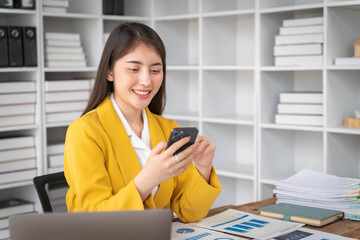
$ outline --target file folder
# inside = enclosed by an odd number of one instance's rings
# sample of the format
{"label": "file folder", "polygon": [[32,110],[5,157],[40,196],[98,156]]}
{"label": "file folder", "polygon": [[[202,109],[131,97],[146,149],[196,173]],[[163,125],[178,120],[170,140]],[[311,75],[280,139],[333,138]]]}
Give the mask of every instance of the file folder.
{"label": "file folder", "polygon": [[0,63],[0,67],[8,67],[8,28],[5,26],[0,26]]}
{"label": "file folder", "polygon": [[23,66],[23,56],[22,35],[22,28],[20,27],[9,26],[8,29],[8,40],[9,60],[9,66],[12,67],[19,67]]}
{"label": "file folder", "polygon": [[36,28],[34,27],[23,27],[23,42],[24,66],[37,66],[37,51],[36,32]]}

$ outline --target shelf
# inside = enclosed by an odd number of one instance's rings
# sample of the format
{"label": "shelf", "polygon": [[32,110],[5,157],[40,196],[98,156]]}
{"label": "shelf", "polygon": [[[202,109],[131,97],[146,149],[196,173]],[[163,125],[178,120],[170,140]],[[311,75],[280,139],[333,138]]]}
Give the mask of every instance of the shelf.
{"label": "shelf", "polygon": [[48,18],[65,19],[79,19],[98,20],[100,16],[100,15],[89,14],[73,13],[54,13],[42,12],[43,17]]}
{"label": "shelf", "polygon": [[221,115],[219,116],[205,117],[203,118],[203,122],[208,123],[217,123],[226,124],[239,125],[243,125],[254,126],[254,120],[253,116],[235,116],[227,115],[229,116]]}
{"label": "shelf", "polygon": [[33,186],[33,182],[30,180],[28,181],[22,181],[16,182],[5,184],[0,184],[0,190],[2,190],[14,188],[26,186]]}
{"label": "shelf", "polygon": [[322,127],[314,127],[290,125],[283,125],[272,123],[262,123],[261,126],[262,129],[271,129],[286,130],[303,131],[320,132],[321,132],[325,129]]}
{"label": "shelf", "polygon": [[58,72],[95,72],[97,71],[97,67],[84,67],[82,68],[44,68],[44,72],[55,72],[53,73]]}
{"label": "shelf", "polygon": [[[267,13],[275,13],[293,11],[306,10],[310,9],[310,10],[318,8],[318,9],[323,8],[323,4],[319,2],[322,2],[322,0],[315,0],[313,2],[315,3],[311,4],[307,4],[291,6],[279,7],[275,7],[280,5],[274,5],[274,7],[269,8],[265,8],[260,11],[260,13],[264,14]],[[281,0],[281,4],[283,4],[286,2],[282,1]],[[288,2],[291,4],[291,1],[285,1]]]}
{"label": "shelf", "polygon": [[340,126],[335,126],[329,127],[327,128],[327,132],[332,133],[338,133],[347,134],[360,135],[360,129],[352,128],[348,128],[342,125]]}
{"label": "shelf", "polygon": [[229,177],[241,179],[250,180],[254,181],[255,180],[254,173],[254,166],[250,165],[242,164],[222,164],[220,163],[215,165],[216,171],[219,176]]}
{"label": "shelf", "polygon": [[34,130],[39,128],[39,125],[38,124],[34,124],[32,125],[17,126],[9,127],[4,127],[0,128],[0,132],[8,132],[15,131],[30,130]]}

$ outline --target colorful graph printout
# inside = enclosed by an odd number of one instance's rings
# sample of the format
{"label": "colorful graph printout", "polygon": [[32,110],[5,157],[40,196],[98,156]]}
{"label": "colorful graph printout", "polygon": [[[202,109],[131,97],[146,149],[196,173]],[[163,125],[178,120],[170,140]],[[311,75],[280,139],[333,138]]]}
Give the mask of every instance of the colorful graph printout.
{"label": "colorful graph printout", "polygon": [[247,240],[247,239],[240,237],[234,236],[227,234],[203,228],[195,227],[188,224],[186,224],[179,222],[173,222],[172,225],[172,232],[171,239],[174,240]]}
{"label": "colorful graph printout", "polygon": [[194,226],[201,227],[209,229],[238,235],[263,240],[279,236],[287,233],[292,232],[304,225],[299,223],[285,221],[261,216],[244,212],[231,209],[228,210],[213,216],[203,219],[198,222],[189,224]]}
{"label": "colorful graph printout", "polygon": [[325,232],[307,228],[302,227],[297,230],[283,235],[281,235],[269,240],[320,240],[356,240],[353,238],[349,238]]}

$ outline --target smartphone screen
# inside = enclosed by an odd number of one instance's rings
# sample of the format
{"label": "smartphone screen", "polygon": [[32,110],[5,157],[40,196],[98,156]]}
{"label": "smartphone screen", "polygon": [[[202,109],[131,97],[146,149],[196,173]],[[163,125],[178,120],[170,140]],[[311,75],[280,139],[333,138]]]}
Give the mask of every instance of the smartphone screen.
{"label": "smartphone screen", "polygon": [[173,154],[177,154],[184,150],[188,147],[195,143],[196,138],[198,133],[198,129],[194,127],[186,127],[184,128],[173,128],[170,135],[167,145],[167,148],[171,146],[174,143],[185,137],[186,137],[190,136],[191,138],[189,142],[184,145]]}

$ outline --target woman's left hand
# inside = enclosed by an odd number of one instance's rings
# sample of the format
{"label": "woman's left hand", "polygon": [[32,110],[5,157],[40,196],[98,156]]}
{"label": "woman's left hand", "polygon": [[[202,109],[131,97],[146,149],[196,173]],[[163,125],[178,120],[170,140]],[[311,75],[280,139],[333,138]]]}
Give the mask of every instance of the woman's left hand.
{"label": "woman's left hand", "polygon": [[204,136],[199,135],[196,140],[194,144],[195,144],[195,155],[193,160],[197,169],[199,172],[208,183],[209,181],[213,163],[213,159],[215,154],[215,150],[216,148],[214,144]]}

